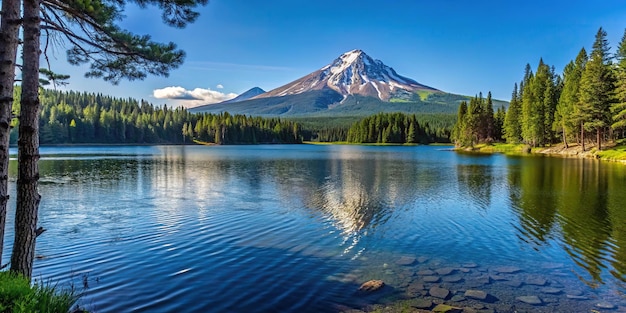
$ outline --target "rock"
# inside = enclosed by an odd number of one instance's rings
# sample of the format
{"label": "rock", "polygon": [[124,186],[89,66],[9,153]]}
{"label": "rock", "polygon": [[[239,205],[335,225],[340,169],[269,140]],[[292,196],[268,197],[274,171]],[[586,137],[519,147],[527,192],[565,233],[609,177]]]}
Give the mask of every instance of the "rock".
{"label": "rock", "polygon": [[472,289],[465,291],[464,296],[467,298],[479,300],[483,301],[487,299],[488,295],[487,293],[481,290],[470,290]]}
{"label": "rock", "polygon": [[424,278],[423,276],[423,281],[429,283],[435,283],[439,281],[441,279],[437,276],[425,276]]}
{"label": "rock", "polygon": [[495,271],[501,273],[508,273],[508,274],[520,272],[522,270],[518,267],[512,266],[500,266],[502,267],[498,267],[494,268]]}
{"label": "rock", "polygon": [[541,299],[539,297],[535,296],[520,296],[515,298],[517,299],[515,300],[521,301],[521,302],[533,305],[540,305],[543,303]]}
{"label": "rock", "polygon": [[449,305],[443,304],[438,304],[432,311],[432,312],[443,313],[462,313],[463,311],[463,309],[458,307],[454,307]]}
{"label": "rock", "polygon": [[467,299],[463,296],[459,295],[454,295],[450,300],[450,301],[455,302],[461,302],[466,300]]}
{"label": "rock", "polygon": [[516,280],[513,280],[509,281],[505,281],[504,284],[505,284],[512,287],[517,288],[521,287],[523,283],[520,281]]}
{"label": "rock", "polygon": [[395,262],[398,265],[404,266],[408,266],[414,264],[416,260],[416,258],[414,257],[403,256]]}
{"label": "rock", "polygon": [[454,272],[455,270],[454,268],[446,267],[445,268],[441,268],[434,270],[440,275],[444,275],[442,276],[448,275]]}
{"label": "rock", "polygon": [[525,282],[526,284],[531,285],[544,286],[547,284],[547,280],[543,278],[539,277],[530,277],[525,280]]}
{"label": "rock", "polygon": [[462,276],[458,276],[454,275],[456,276],[447,276],[442,278],[443,281],[446,282],[453,283],[457,283],[463,280],[463,278]]}
{"label": "rock", "polygon": [[423,294],[424,286],[423,284],[415,283],[411,283],[407,288],[406,292],[408,296],[413,297],[417,297],[422,295]]}
{"label": "rock", "polygon": [[436,287],[431,287],[429,290],[429,294],[434,297],[438,298],[446,300],[445,299],[450,295],[450,291],[447,289],[438,287],[434,286]]}
{"label": "rock", "polygon": [[469,273],[471,270],[468,268],[460,268],[459,270],[464,273]]}
{"label": "rock", "polygon": [[581,290],[571,290],[566,293],[569,295],[577,296],[581,296],[585,293]]}
{"label": "rock", "polygon": [[491,277],[490,278],[495,281],[503,281],[508,280],[507,278],[501,275],[493,274],[489,276]]}
{"label": "rock", "polygon": [[381,280],[371,280],[364,283],[360,286],[359,291],[369,292],[373,292],[378,290],[382,288],[386,284]]}
{"label": "rock", "polygon": [[433,302],[431,300],[425,299],[415,299],[411,304],[411,306],[416,308],[419,309],[423,309],[427,310],[431,308],[433,306]]}
{"label": "rock", "polygon": [[544,287],[546,288],[542,288],[540,291],[547,294],[559,294],[563,291],[561,289],[549,287]]}
{"label": "rock", "polygon": [[417,260],[419,263],[424,263],[428,261],[430,259],[427,257],[421,256],[423,257],[418,257]]}
{"label": "rock", "polygon": [[603,301],[596,304],[596,307],[603,309],[607,309],[611,310],[616,308],[616,306],[612,304],[605,301]]}
{"label": "rock", "polygon": [[426,269],[427,270],[421,270],[417,272],[418,275],[423,276],[431,276],[437,274],[434,271]]}
{"label": "rock", "polygon": [[589,298],[585,296],[579,295],[574,295],[568,294],[565,296],[569,299],[576,300],[588,300]]}
{"label": "rock", "polygon": [[479,266],[475,263],[465,263],[461,265],[463,266],[461,267],[466,268],[475,268]]}

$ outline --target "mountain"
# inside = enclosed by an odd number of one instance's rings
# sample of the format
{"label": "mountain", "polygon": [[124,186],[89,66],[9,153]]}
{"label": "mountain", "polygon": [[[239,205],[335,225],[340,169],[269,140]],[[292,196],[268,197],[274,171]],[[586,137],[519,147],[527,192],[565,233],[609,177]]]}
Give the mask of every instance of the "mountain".
{"label": "mountain", "polygon": [[[392,68],[386,65],[382,61],[373,59],[361,50],[353,50],[343,54],[329,64],[299,79],[267,92],[255,96],[247,100],[233,102],[237,98],[223,103],[201,106],[190,109],[191,112],[225,113],[268,116],[361,116],[384,112],[429,113],[456,113],[460,102],[464,100],[470,100],[469,96],[447,93],[400,75]],[[494,101],[496,107],[505,102]]]}
{"label": "mountain", "polygon": [[247,100],[264,93],[266,92],[262,89],[258,87],[253,87],[236,97],[232,99],[221,102],[221,104],[238,102]]}
{"label": "mountain", "polygon": [[398,75],[394,69],[382,63],[382,61],[373,59],[361,50],[353,50],[343,54],[328,65],[297,80],[256,97],[255,99],[275,97],[298,94],[314,90],[330,89],[336,91],[345,98],[350,95],[358,95],[377,98],[383,101],[388,101],[392,98],[405,96],[417,91],[438,91],[437,89],[421,84],[411,79]]}

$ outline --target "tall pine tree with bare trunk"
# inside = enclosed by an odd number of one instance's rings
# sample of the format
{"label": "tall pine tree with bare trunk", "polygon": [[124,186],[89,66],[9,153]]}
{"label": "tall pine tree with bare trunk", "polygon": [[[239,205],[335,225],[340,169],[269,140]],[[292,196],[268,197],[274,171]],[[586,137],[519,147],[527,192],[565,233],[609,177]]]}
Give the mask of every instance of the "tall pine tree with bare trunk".
{"label": "tall pine tree with bare trunk", "polygon": [[[41,32],[46,32],[46,39],[57,36],[55,41],[69,46],[68,61],[73,65],[89,64],[90,68],[85,76],[100,78],[117,84],[122,79],[134,80],[153,75],[167,76],[171,70],[181,65],[185,54],[172,43],[164,44],[153,42],[149,36],[132,34],[116,25],[123,17],[124,5],[131,2],[143,7],[151,5],[161,8],[164,24],[181,28],[194,21],[200,15],[193,10],[198,6],[207,4],[207,0],[93,0],[89,1],[75,0],[71,1],[55,0],[18,0],[17,7],[24,5],[24,13],[21,19],[23,34],[21,113],[19,119],[17,199],[15,237],[11,259],[11,270],[28,277],[32,275],[36,238],[42,231],[36,227],[40,197],[37,186],[39,177],[38,167],[39,151],[39,68]],[[12,103],[12,87],[15,81],[15,54],[6,53],[3,44],[0,50],[0,95],[3,106],[0,115],[0,141],[9,137],[9,127],[4,127],[5,121],[11,121],[11,109],[3,104]],[[4,7],[17,0],[3,0],[2,37],[0,43],[7,43],[6,47],[11,47],[13,37],[17,45],[18,37],[9,32],[5,33],[5,24],[14,21],[4,13]],[[8,143],[6,150],[0,151],[0,163],[6,159],[8,165]],[[6,202],[6,193],[0,183],[0,197],[5,196],[2,201]],[[45,40],[44,51],[48,48],[49,40]],[[4,177],[0,169],[0,179]]]}
{"label": "tall pine tree with bare trunk", "polygon": [[16,63],[17,50],[19,43],[19,28],[21,20],[21,16],[20,12],[21,4],[21,0],[2,0],[2,4],[0,20],[0,263],[2,259],[6,220],[7,204],[9,198],[8,189],[9,144],[10,134],[10,128],[12,117],[12,110],[14,87],[14,82]]}
{"label": "tall pine tree with bare trunk", "polygon": [[614,80],[611,58],[609,51],[609,45],[606,38],[607,34],[601,27],[597,32],[590,57],[582,74],[580,85],[579,104],[579,109],[580,115],[586,118],[581,122],[584,130],[596,132],[596,139],[597,149],[601,151],[604,132],[607,128],[611,119],[610,112],[610,108],[613,102]]}
{"label": "tall pine tree with bare trunk", "polygon": [[616,72],[617,79],[616,84],[616,100],[611,108],[613,115],[613,121],[612,128],[616,130],[620,130],[624,131],[626,128],[626,30],[617,49],[616,58],[617,63]]}
{"label": "tall pine tree with bare trunk", "polygon": [[18,158],[17,203],[15,218],[15,238],[11,258],[11,271],[19,273],[27,277],[31,277],[35,250],[35,243],[39,203],[41,197],[38,192],[37,187],[39,176],[38,164],[39,156],[39,70],[40,48],[40,0],[24,0],[23,31],[24,41],[22,55],[24,62],[22,69],[22,82],[21,105],[19,120]]}

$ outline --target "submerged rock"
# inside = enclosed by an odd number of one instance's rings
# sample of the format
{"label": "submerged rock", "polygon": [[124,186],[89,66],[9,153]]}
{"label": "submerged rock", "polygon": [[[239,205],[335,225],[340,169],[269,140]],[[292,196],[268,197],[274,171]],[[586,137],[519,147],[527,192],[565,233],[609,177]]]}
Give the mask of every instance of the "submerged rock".
{"label": "submerged rock", "polygon": [[426,282],[431,283],[435,283],[439,281],[441,279],[437,276],[425,276],[424,278],[423,276],[423,281]]}
{"label": "submerged rock", "polygon": [[546,288],[542,288],[540,291],[547,294],[559,294],[563,291],[561,289],[549,287],[544,287]]}
{"label": "submerged rock", "polygon": [[364,283],[360,286],[359,291],[368,292],[372,292],[376,291],[380,289],[385,285],[383,281],[381,280],[371,280]]}
{"label": "submerged rock", "polygon": [[442,299],[446,300],[445,299],[450,295],[450,291],[448,289],[437,287],[431,287],[429,291],[429,294],[434,297]]}
{"label": "submerged rock", "polygon": [[433,271],[428,269],[424,270],[421,270],[417,272],[418,275],[425,276],[431,276],[437,274]]}
{"label": "submerged rock", "polygon": [[430,259],[427,257],[421,256],[423,257],[418,257],[417,260],[419,263],[424,263],[428,261]]}
{"label": "submerged rock", "polygon": [[491,277],[490,278],[495,281],[504,281],[508,280],[507,278],[501,275],[493,274],[489,276]]}
{"label": "submerged rock", "polygon": [[485,300],[487,299],[488,295],[485,291],[479,290],[472,290],[470,289],[465,292],[464,296],[467,298],[484,301]]}
{"label": "submerged rock", "polygon": [[434,270],[440,275],[444,275],[442,276],[448,275],[454,272],[456,269],[448,267],[443,267],[445,268],[441,268]]}
{"label": "submerged rock", "polygon": [[547,280],[545,278],[537,277],[530,277],[525,280],[525,283],[528,285],[544,286],[547,284]]}
{"label": "submerged rock", "polygon": [[494,268],[494,271],[501,273],[506,273],[508,274],[520,272],[522,270],[518,267],[514,266],[500,266],[502,267],[498,267]]}
{"label": "submerged rock", "polygon": [[520,296],[515,299],[521,302],[533,305],[540,305],[543,303],[541,299],[539,297],[535,296]]}
{"label": "submerged rock", "polygon": [[503,283],[509,286],[514,288],[518,288],[522,286],[523,283],[520,281],[516,280],[512,280],[510,281],[506,281]]}
{"label": "submerged rock", "polygon": [[411,306],[416,308],[419,309],[423,309],[427,310],[431,308],[433,306],[433,302],[431,300],[425,299],[415,299],[411,304]]}
{"label": "submerged rock", "polygon": [[415,257],[403,256],[395,262],[398,265],[404,266],[408,266],[414,264],[416,260],[416,258]]}
{"label": "submerged rock", "polygon": [[616,306],[608,302],[604,301],[603,301],[596,304],[596,307],[603,309],[607,309],[611,310],[616,308]]}
{"label": "submerged rock", "polygon": [[589,298],[585,296],[580,295],[576,295],[568,294],[565,296],[569,299],[576,300],[588,300]]}
{"label": "submerged rock", "polygon": [[463,296],[459,295],[454,295],[450,300],[450,301],[455,302],[461,302],[466,300],[467,299]]}
{"label": "submerged rock", "polygon": [[443,304],[439,304],[431,311],[439,313],[462,313],[463,311],[463,309],[458,307],[454,307],[449,305]]}
{"label": "submerged rock", "polygon": [[453,283],[457,283],[463,280],[463,278],[462,276],[458,276],[454,275],[456,276],[447,276],[442,278],[443,281],[446,282]]}

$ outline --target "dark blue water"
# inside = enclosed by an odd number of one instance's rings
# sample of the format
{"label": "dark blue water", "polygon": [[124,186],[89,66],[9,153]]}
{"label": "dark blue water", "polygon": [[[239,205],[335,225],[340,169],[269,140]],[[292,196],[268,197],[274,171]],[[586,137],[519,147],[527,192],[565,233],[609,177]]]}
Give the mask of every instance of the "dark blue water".
{"label": "dark blue water", "polygon": [[[403,147],[271,145],[263,146],[67,147],[41,148],[40,224],[49,231],[38,237],[34,277],[87,288],[80,304],[95,312],[338,312],[349,308],[370,309],[377,304],[389,305],[413,298],[432,298],[428,288],[438,285],[460,296],[468,289],[480,289],[492,295],[491,301],[478,303],[496,311],[585,312],[610,303],[617,310],[626,310],[626,166],[589,160],[457,154],[442,147]],[[388,287],[369,296],[356,292],[361,283],[371,279],[382,279]],[[4,263],[9,260],[15,203],[11,204]],[[516,296],[540,296],[543,304],[534,306],[519,301]],[[451,274],[434,274],[439,281],[429,282],[424,271],[444,272],[451,268]],[[456,303],[449,298],[440,301],[464,307],[477,304],[471,299]],[[506,266],[517,266],[515,273],[507,273]],[[415,260],[400,265],[402,257]]]}

